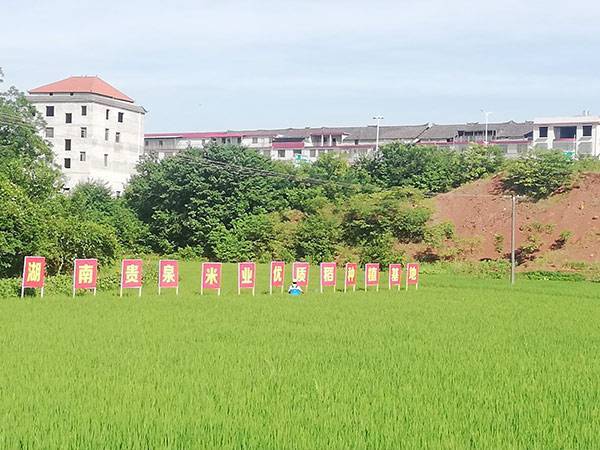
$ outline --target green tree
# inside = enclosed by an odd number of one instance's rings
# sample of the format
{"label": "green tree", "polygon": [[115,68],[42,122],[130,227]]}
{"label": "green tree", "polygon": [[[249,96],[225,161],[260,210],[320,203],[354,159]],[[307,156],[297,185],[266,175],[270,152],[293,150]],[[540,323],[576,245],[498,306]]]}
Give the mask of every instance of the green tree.
{"label": "green tree", "polygon": [[567,185],[571,179],[574,171],[574,165],[572,160],[560,150],[542,150],[536,149],[519,158],[510,162],[507,167],[507,172],[504,178],[503,182],[506,189],[520,195],[525,195],[537,199],[547,197],[553,193],[558,189]]}
{"label": "green tree", "polygon": [[[133,177],[125,193],[126,202],[150,228],[150,232],[158,237],[158,250],[168,251],[189,245],[203,247],[208,254],[211,245],[208,239],[210,232],[222,225],[229,230],[235,220],[243,216],[263,214],[286,209],[289,205],[290,191],[294,191],[294,184],[279,166],[255,151],[236,146],[215,146],[204,149],[189,149],[175,156],[161,161],[149,160],[142,162],[138,168],[138,174]],[[283,176],[271,176],[279,171]]]}
{"label": "green tree", "polygon": [[296,249],[297,257],[313,263],[318,263],[326,261],[332,261],[336,255],[336,251],[340,237],[340,231],[338,223],[333,219],[320,214],[316,214],[307,217],[300,225],[297,231],[296,238]]}

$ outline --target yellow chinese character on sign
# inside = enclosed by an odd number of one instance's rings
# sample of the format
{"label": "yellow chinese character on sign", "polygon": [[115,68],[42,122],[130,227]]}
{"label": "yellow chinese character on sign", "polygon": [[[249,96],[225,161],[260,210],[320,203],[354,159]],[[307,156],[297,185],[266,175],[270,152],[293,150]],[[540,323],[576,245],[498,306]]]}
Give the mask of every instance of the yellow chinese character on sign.
{"label": "yellow chinese character on sign", "polygon": [[210,285],[212,284],[216,284],[217,282],[218,277],[218,273],[216,268],[209,268],[206,274],[206,276],[205,283]]}
{"label": "yellow chinese character on sign", "polygon": [[126,280],[124,281],[127,283],[134,283],[138,282],[139,278],[139,269],[137,265],[131,265],[131,264],[127,266],[125,276]]}
{"label": "yellow chinese character on sign", "polygon": [[78,277],[78,283],[83,284],[88,284],[92,283],[93,279],[93,266],[88,264],[84,264],[84,265],[79,266]]}
{"label": "yellow chinese character on sign", "polygon": [[323,277],[324,281],[328,282],[332,282],[334,279],[334,268],[330,266],[327,266],[323,268]]}
{"label": "yellow chinese character on sign", "polygon": [[247,266],[243,268],[242,273],[242,284],[252,284],[253,272],[253,270],[249,267]]}
{"label": "yellow chinese character on sign", "polygon": [[306,267],[305,267],[301,266],[303,267],[298,267],[296,271],[296,280],[294,280],[298,282],[302,282],[306,281]]}
{"label": "yellow chinese character on sign", "polygon": [[29,262],[28,264],[28,268],[27,281],[35,282],[40,281],[41,277],[41,263],[37,262]]}
{"label": "yellow chinese character on sign", "polygon": [[163,269],[162,280],[165,283],[172,283],[176,281],[175,278],[175,266],[171,264],[172,265],[164,265]]}
{"label": "yellow chinese character on sign", "polygon": [[354,266],[350,266],[347,270],[347,277],[348,281],[354,281],[356,273]]}
{"label": "yellow chinese character on sign", "polygon": [[369,267],[367,273],[367,277],[368,281],[377,281],[377,275],[378,271],[376,267]]}
{"label": "yellow chinese character on sign", "polygon": [[415,281],[417,278],[417,269],[415,266],[411,266],[409,269],[408,273],[408,277],[411,281]]}
{"label": "yellow chinese character on sign", "polygon": [[391,270],[391,280],[395,282],[399,280],[399,268],[395,267],[394,266]]}
{"label": "yellow chinese character on sign", "polygon": [[281,282],[282,280],[282,267],[280,266],[275,266],[273,269],[273,281],[276,282]]}

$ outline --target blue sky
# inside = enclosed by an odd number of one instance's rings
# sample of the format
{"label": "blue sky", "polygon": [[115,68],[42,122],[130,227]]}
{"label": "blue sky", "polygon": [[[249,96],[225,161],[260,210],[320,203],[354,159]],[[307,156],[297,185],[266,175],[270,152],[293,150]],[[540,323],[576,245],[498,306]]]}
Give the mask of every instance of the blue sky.
{"label": "blue sky", "polygon": [[0,64],[5,74],[5,86],[13,84],[24,90],[73,75],[99,75],[147,108],[146,132],[183,131],[369,124],[374,113],[385,116],[384,124],[447,123],[484,120],[481,108],[494,112],[490,120],[524,120],[539,116],[579,114],[584,108],[600,114],[600,1],[513,0],[317,1],[153,1],[34,1],[0,0]]}

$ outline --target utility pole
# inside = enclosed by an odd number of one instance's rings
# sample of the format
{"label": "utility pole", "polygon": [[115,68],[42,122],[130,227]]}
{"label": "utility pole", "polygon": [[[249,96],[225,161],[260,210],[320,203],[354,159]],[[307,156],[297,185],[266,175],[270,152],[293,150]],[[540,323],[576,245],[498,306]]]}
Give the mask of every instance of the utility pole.
{"label": "utility pole", "polygon": [[488,145],[488,137],[489,119],[489,115],[493,113],[492,112],[486,111],[482,109],[481,108],[481,112],[485,115],[485,131],[484,144],[487,145]]}
{"label": "utility pole", "polygon": [[515,257],[516,237],[516,212],[517,198],[514,194],[511,195],[512,215],[511,240],[511,286],[515,284],[515,277],[516,261]]}
{"label": "utility pole", "polygon": [[375,151],[378,152],[379,148],[379,143],[380,125],[380,121],[384,119],[384,117],[380,115],[376,116],[374,116],[373,119],[377,120],[376,129],[376,144]]}

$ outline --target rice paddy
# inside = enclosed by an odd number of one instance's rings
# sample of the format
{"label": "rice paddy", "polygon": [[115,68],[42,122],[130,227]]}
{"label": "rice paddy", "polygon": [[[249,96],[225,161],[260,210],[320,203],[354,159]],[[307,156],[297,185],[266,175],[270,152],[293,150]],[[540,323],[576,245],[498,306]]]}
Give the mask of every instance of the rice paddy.
{"label": "rice paddy", "polygon": [[199,295],[199,263],[184,263],[181,268],[182,284],[179,297],[171,290],[158,297],[154,286],[145,286],[141,300],[133,290],[120,299],[116,291],[72,297],[47,294],[46,298],[6,299],[0,300],[0,448],[86,449],[109,448],[235,448],[302,449],[331,448],[600,448],[600,285],[589,283],[526,281],[511,289],[505,281],[458,278],[445,275],[423,275],[419,291],[388,291],[383,276],[380,292],[319,293],[317,269],[311,275],[311,290],[300,299],[282,294],[268,295],[268,268],[260,265],[258,295],[236,294],[235,265],[225,265],[223,295]]}

